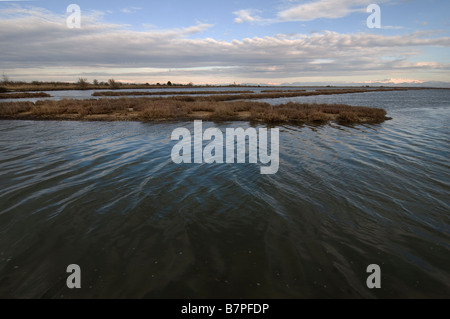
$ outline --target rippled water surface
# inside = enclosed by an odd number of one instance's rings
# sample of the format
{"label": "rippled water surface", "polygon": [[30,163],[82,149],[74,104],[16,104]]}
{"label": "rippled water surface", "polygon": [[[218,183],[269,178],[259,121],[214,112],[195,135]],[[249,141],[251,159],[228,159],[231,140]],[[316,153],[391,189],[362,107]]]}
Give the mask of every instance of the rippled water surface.
{"label": "rippled water surface", "polygon": [[[335,124],[323,126],[280,126],[280,169],[276,175],[261,175],[259,164],[173,164],[170,155],[174,142],[170,141],[171,132],[180,125],[193,131],[193,123],[85,122],[0,121],[0,297],[173,298],[292,298],[428,297],[450,298],[450,230],[449,211],[450,171],[449,156],[450,92],[445,90],[386,92],[293,98],[288,100],[301,101],[333,102],[384,107],[393,120],[380,124],[346,127]],[[82,289],[69,290],[66,286],[68,264],[80,264],[82,276]],[[371,264],[379,264],[382,272],[382,289],[368,290],[366,267]],[[248,122],[209,123],[203,127],[250,127]],[[287,102],[278,98],[270,103]]]}

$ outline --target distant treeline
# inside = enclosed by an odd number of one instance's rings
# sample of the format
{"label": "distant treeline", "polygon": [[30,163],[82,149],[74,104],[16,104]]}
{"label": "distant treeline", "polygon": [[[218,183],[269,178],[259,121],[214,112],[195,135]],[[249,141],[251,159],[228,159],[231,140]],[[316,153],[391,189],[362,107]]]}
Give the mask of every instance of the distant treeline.
{"label": "distant treeline", "polygon": [[216,86],[214,85],[195,85],[191,82],[187,84],[176,83],[170,82],[172,81],[150,84],[152,83],[127,83],[118,81],[114,79],[110,79],[107,81],[99,81],[95,79],[91,82],[84,78],[80,78],[75,82],[69,82],[37,81],[28,82],[22,81],[12,81],[7,77],[4,76],[3,81],[0,81],[0,93],[13,92],[36,91],[70,90],[90,90],[113,89],[133,89],[156,88],[181,87],[240,87],[241,85],[237,84]]}

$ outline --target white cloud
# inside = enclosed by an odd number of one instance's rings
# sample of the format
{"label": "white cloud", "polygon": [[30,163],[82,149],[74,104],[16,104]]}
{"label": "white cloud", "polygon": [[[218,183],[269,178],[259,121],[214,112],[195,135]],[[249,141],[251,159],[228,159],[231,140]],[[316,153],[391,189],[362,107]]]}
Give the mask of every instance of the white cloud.
{"label": "white cloud", "polygon": [[237,17],[234,19],[234,23],[241,24],[245,22],[263,25],[271,24],[281,22],[276,18],[264,18],[259,15],[262,11],[255,9],[241,9],[243,10],[234,11],[233,13]]}
{"label": "white cloud", "polygon": [[372,84],[407,84],[405,83],[412,84],[419,84],[424,83],[424,81],[416,79],[406,78],[389,78],[391,79],[379,80],[363,81],[359,83]]}
{"label": "white cloud", "polygon": [[320,18],[329,18],[331,19],[344,17],[353,12],[360,11],[365,8],[370,4],[374,2],[374,0],[317,0],[306,3],[303,3],[281,11],[278,14],[279,19],[283,21],[308,21]]}
{"label": "white cloud", "polygon": [[244,9],[237,11],[233,12],[233,14],[237,16],[234,20],[234,22],[239,24],[245,22],[254,22],[261,21],[261,17],[260,17],[256,14],[260,11],[252,9],[251,9]]}
{"label": "white cloud", "polygon": [[129,8],[124,8],[120,10],[122,13],[129,14],[134,13],[143,9],[139,7],[127,7]]}
{"label": "white cloud", "polygon": [[203,32],[213,27],[215,25],[197,22],[197,24],[192,26],[182,28],[164,29],[159,29],[156,25],[146,24],[142,26],[149,30],[145,32],[136,32],[136,34],[147,34],[152,36],[156,35],[167,38],[181,38],[186,36]]}
{"label": "white cloud", "polygon": [[382,24],[381,29],[390,30],[402,30],[406,28],[402,26],[395,26],[383,25]]}
{"label": "white cloud", "polygon": [[214,26],[213,24],[197,23],[197,25],[184,28],[180,29],[180,33],[184,35],[200,33],[209,29],[213,27]]}
{"label": "white cloud", "polygon": [[[273,23],[277,23],[291,21],[309,21],[321,18],[335,19],[344,17],[354,12],[368,13],[366,10],[368,5],[374,3],[374,0],[310,0],[309,2],[298,4],[296,0],[287,0],[286,2],[290,5],[278,11],[275,18],[268,18],[264,19],[258,16],[259,10],[253,9],[245,9],[232,12],[237,16],[234,20],[235,23],[242,23],[247,22],[252,23],[256,22]],[[392,0],[378,0],[375,2],[379,4],[389,2]]]}

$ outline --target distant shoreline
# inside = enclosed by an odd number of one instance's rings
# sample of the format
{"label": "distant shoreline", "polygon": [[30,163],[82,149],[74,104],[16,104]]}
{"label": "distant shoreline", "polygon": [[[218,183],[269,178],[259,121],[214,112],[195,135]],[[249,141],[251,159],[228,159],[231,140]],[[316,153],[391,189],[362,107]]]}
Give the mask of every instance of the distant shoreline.
{"label": "distant shoreline", "polygon": [[[283,98],[306,96],[341,94],[358,93],[396,91],[419,90],[424,90],[427,88],[400,88],[378,87],[367,88],[367,87],[360,88],[342,87],[337,88],[327,87],[320,87],[313,91],[306,91],[305,89],[291,87],[284,89],[280,88],[261,90],[261,94],[250,90],[241,90],[209,91],[198,90],[182,91],[126,91],[114,90],[95,92],[90,95],[94,97],[147,96],[173,96],[177,99],[184,99],[179,96],[198,95],[204,95],[209,97],[208,99],[214,101],[228,101],[241,99],[245,100],[256,99]],[[4,92],[0,94],[0,100],[5,99],[37,98],[52,97],[50,94],[42,92]],[[76,90],[79,91],[86,91],[84,90]]]}
{"label": "distant shoreline", "polygon": [[430,87],[404,87],[375,85],[371,86],[367,85],[355,86],[335,86],[331,85],[315,86],[286,86],[242,85],[206,85],[156,84],[144,84],[122,83],[118,82],[108,83],[92,84],[87,82],[79,83],[49,82],[42,82],[34,81],[30,83],[26,82],[14,82],[0,83],[0,93],[10,92],[10,93],[42,91],[90,90],[118,90],[141,89],[153,89],[157,90],[172,89],[200,89],[223,88],[240,88],[245,89],[252,88],[275,89],[304,89],[313,88],[336,89],[355,89],[359,88],[376,89],[384,88],[387,89],[411,90],[430,89],[450,89],[450,88]]}

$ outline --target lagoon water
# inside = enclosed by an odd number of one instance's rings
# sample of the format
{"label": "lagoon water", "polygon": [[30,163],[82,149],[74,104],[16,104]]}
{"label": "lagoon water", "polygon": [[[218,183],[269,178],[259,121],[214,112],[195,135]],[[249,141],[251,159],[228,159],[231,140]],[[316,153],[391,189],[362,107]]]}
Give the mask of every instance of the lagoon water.
{"label": "lagoon water", "polygon": [[[378,125],[280,126],[280,169],[276,175],[261,175],[259,164],[173,164],[170,155],[174,144],[169,137],[176,127],[194,128],[191,123],[0,121],[0,298],[347,298],[450,298],[450,143],[450,90],[424,90],[335,95],[269,100],[275,104],[288,101],[311,101],[383,107],[393,119]],[[66,267],[77,263],[81,268],[81,289],[69,290],[66,285]],[[371,263],[381,266],[381,289],[370,290],[366,284],[367,268]],[[243,122],[206,122],[203,127],[234,127],[263,126]]]}
{"label": "lagoon water", "polygon": [[[236,86],[238,87],[195,87],[161,88],[133,89],[120,89],[120,92],[145,92],[160,93],[160,95],[142,96],[136,96],[139,97],[145,97],[149,98],[162,97],[170,97],[174,95],[167,95],[166,92],[196,92],[195,96],[208,95],[210,91],[225,92],[224,94],[240,94],[233,92],[246,91],[259,94],[264,92],[262,91],[283,90],[294,91],[298,90],[307,91],[312,91],[328,89],[346,89],[346,87],[335,87],[331,88],[319,87],[259,87]],[[93,93],[98,92],[111,92],[110,88],[105,90],[72,90],[50,91],[41,91],[50,95],[50,97],[37,98],[1,99],[0,103],[5,102],[29,101],[34,102],[44,100],[48,100],[57,101],[65,99],[74,99],[78,100],[85,99],[105,99],[103,98],[116,99],[126,97],[137,97],[132,95],[126,96],[92,96]],[[204,92],[204,94],[198,94],[198,92]],[[372,88],[363,88],[367,90]]]}

